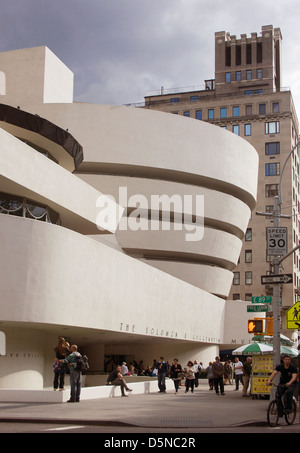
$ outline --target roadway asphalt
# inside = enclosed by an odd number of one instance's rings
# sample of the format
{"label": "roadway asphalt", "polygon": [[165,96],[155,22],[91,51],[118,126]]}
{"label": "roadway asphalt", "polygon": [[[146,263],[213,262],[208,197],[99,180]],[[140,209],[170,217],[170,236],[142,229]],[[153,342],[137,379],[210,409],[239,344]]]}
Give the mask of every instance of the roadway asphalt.
{"label": "roadway asphalt", "polygon": [[[36,403],[0,402],[0,422],[31,422],[65,424],[65,423],[106,426],[111,426],[159,428],[219,428],[249,426],[266,426],[268,399],[252,399],[252,397],[242,397],[242,390],[234,391],[234,385],[225,386],[225,395],[216,395],[215,391],[210,391],[206,380],[200,380],[200,386],[192,393],[185,393],[185,388],[181,386],[177,395],[169,389],[167,393],[131,394],[126,398],[119,396],[112,398],[105,398],[81,401],[80,403]],[[299,415],[294,423],[299,425]]]}

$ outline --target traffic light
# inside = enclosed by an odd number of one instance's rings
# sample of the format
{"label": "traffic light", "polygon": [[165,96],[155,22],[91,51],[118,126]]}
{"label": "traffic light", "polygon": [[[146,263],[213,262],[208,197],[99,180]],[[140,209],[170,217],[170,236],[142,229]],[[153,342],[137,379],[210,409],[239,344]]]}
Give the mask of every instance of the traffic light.
{"label": "traffic light", "polygon": [[251,319],[253,320],[248,320],[248,333],[253,333],[251,334],[258,333],[263,333],[264,329],[263,328],[263,320],[259,320]]}
{"label": "traffic light", "polygon": [[271,317],[267,317],[265,318],[266,322],[266,334],[272,336],[273,336],[273,318]]}

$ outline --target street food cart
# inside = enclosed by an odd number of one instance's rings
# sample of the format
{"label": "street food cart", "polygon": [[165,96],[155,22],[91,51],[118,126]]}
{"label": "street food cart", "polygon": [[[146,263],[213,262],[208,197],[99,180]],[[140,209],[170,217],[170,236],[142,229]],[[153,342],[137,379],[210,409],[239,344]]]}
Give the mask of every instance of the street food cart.
{"label": "street food cart", "polygon": [[273,346],[265,344],[261,342],[253,342],[246,345],[241,346],[233,351],[232,354],[235,355],[252,356],[252,371],[250,381],[250,391],[252,398],[256,398],[261,396],[270,395],[271,390],[271,386],[266,385],[267,381],[273,370]]}
{"label": "street food cart", "polygon": [[252,398],[255,398],[263,396],[270,395],[272,386],[267,386],[267,382],[273,370],[273,354],[263,354],[259,355],[252,355],[252,365],[251,388],[251,392]]}

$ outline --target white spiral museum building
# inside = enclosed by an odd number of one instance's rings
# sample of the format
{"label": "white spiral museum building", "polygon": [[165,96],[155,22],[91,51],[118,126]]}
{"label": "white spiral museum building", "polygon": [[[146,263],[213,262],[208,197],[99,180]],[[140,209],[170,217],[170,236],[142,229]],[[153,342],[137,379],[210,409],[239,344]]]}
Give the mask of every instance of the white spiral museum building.
{"label": "white spiral museum building", "polygon": [[1,248],[0,299],[0,346],[0,388],[41,389],[51,386],[52,376],[53,348],[60,334],[78,345],[80,350],[89,356],[91,371],[102,372],[106,359],[118,357],[150,364],[161,355],[171,361],[176,355],[182,363],[195,359],[206,364],[223,348],[249,341],[246,325],[247,314],[244,303],[227,300],[246,228],[256,201],[258,157],[254,148],[239,136],[198,120],[148,110],[73,102],[73,74],[47,47],[40,47],[0,53],[0,241]]}

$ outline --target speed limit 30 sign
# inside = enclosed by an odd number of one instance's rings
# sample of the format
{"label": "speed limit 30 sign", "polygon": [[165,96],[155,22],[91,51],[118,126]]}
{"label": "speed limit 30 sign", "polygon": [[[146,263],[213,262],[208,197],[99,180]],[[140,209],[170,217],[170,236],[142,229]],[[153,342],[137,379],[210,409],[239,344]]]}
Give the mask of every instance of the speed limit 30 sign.
{"label": "speed limit 30 sign", "polygon": [[277,256],[281,256],[287,254],[287,227],[267,227],[267,255]]}

